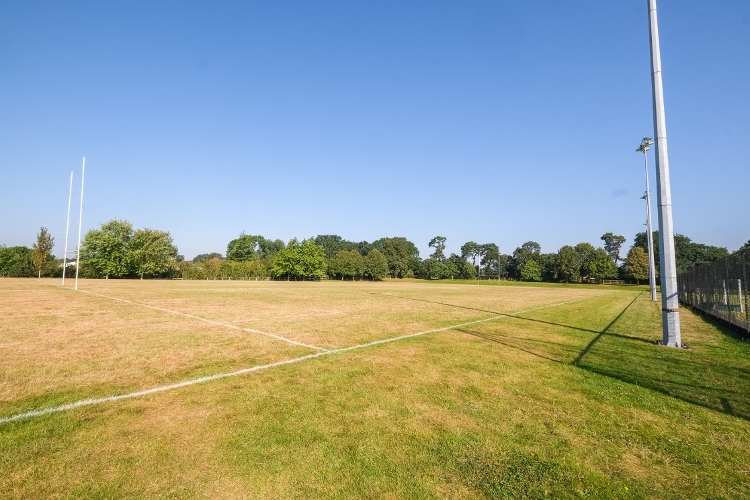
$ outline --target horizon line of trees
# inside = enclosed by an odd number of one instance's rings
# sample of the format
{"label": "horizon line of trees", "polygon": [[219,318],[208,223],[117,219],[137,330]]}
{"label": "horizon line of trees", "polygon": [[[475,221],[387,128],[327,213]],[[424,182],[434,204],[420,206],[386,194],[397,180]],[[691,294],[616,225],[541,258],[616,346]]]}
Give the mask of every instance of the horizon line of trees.
{"label": "horizon line of trees", "polygon": [[[497,244],[469,241],[460,247],[460,254],[445,255],[447,237],[436,236],[427,244],[434,252],[422,260],[415,244],[404,237],[381,238],[373,242],[353,242],[336,235],[322,235],[302,240],[294,238],[287,243],[257,235],[242,234],[228,243],[225,256],[217,252],[199,255],[187,262],[178,252],[169,232],[146,228],[134,230],[131,222],[113,219],[86,233],[81,248],[80,277],[96,278],[271,279],[317,280],[324,278],[347,280],[397,278],[452,279],[475,279],[479,277],[525,281],[574,282],[622,279],[639,282],[648,280],[647,240],[645,233],[637,233],[625,259],[619,256],[627,238],[611,233],[602,234],[603,247],[597,247],[587,242],[564,246],[554,253],[542,253],[540,244],[529,240],[509,254],[501,253]],[[55,242],[45,228],[41,228],[33,248],[0,246],[0,276],[62,276],[62,261],[50,254]],[[680,234],[675,234],[678,272],[728,256],[727,248],[700,244]],[[658,232],[654,232],[655,261],[658,275]],[[750,250],[749,240],[740,250]]]}

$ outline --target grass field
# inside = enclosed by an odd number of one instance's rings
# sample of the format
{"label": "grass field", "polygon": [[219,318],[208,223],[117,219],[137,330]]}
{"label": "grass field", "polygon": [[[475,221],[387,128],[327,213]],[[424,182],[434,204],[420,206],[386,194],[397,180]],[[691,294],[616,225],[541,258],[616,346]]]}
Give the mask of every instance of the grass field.
{"label": "grass field", "polygon": [[587,286],[508,286],[421,282],[387,282],[83,281],[79,291],[59,288],[57,281],[0,279],[0,497],[5,498],[624,498],[750,498],[750,345],[687,310],[682,313],[684,350],[660,348],[660,305],[651,303],[642,288]]}

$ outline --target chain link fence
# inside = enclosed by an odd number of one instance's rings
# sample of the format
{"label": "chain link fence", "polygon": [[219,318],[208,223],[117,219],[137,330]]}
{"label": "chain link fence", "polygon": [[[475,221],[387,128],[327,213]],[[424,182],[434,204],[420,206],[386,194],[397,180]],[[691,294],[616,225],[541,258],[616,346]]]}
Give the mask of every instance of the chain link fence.
{"label": "chain link fence", "polygon": [[678,275],[679,301],[728,322],[750,333],[750,317],[748,293],[748,277],[750,273],[750,251],[742,251],[720,260],[687,271]]}

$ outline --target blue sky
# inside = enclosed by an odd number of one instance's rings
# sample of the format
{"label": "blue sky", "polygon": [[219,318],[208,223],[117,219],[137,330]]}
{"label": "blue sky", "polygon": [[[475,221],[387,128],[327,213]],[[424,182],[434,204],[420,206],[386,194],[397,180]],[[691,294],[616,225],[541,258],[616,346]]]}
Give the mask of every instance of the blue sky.
{"label": "blue sky", "polygon": [[[3,2],[0,26],[0,245],[31,245],[40,226],[47,226],[56,238],[55,254],[62,255],[70,170],[75,170],[70,246],[75,247],[81,158],[87,156],[83,231],[112,218],[129,219],[135,226],[169,230],[185,257],[212,251],[224,252],[228,241],[243,232],[284,239],[334,233],[355,241],[398,235],[414,240],[426,258],[431,236],[445,235],[451,252],[467,241],[496,242],[506,254],[529,239],[539,242],[546,253],[584,240],[600,245],[599,235],[609,231],[625,235],[628,247],[645,220],[643,157],[634,151],[643,136],[653,136],[646,1],[531,0],[522,3],[506,1],[447,2]],[[748,187],[750,183],[750,1],[730,0],[710,4],[693,0],[659,0],[659,9],[675,229],[696,241],[736,249],[750,238]]]}

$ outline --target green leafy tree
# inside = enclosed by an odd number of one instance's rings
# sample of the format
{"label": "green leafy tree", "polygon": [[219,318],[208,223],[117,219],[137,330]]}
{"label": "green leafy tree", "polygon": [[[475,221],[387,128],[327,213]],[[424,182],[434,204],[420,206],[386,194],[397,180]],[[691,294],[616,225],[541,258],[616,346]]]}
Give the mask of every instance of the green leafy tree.
{"label": "green leafy tree", "polygon": [[476,261],[477,257],[481,255],[481,245],[473,241],[470,241],[461,246],[461,256],[466,260],[471,259],[473,265],[476,266]]}
{"label": "green leafy tree", "polygon": [[635,246],[630,249],[625,260],[625,266],[627,274],[630,278],[635,279],[637,284],[640,284],[640,281],[648,280],[649,276],[649,262],[647,253],[640,246]]}
{"label": "green leafy tree", "polygon": [[314,240],[311,238],[299,242],[295,239],[290,240],[289,244],[283,249],[276,253],[271,270],[272,275],[276,277],[280,277],[308,279],[319,279],[324,277],[326,273],[325,249],[320,246],[315,244]]}
{"label": "green leafy tree", "polygon": [[135,231],[128,245],[129,260],[131,264],[133,272],[142,279],[146,276],[159,276],[177,267],[178,257],[178,251],[169,232],[146,228]]}
{"label": "green leafy tree", "polygon": [[622,246],[627,239],[623,236],[614,234],[610,232],[608,232],[601,236],[601,238],[604,242],[604,249],[613,260],[615,264],[620,260],[619,255]]}
{"label": "green leafy tree", "polygon": [[363,266],[363,275],[370,277],[373,281],[384,279],[388,272],[388,263],[386,258],[378,249],[372,249],[364,259]]}
{"label": "green leafy tree", "polygon": [[593,258],[596,248],[588,242],[583,242],[578,244],[574,247],[576,252],[578,255],[580,269],[579,270],[580,277],[586,277],[590,276],[590,263]]}
{"label": "green leafy tree", "polygon": [[7,277],[28,277],[33,275],[34,269],[33,258],[34,254],[34,250],[24,246],[7,247],[3,245],[0,248],[0,276]]}
{"label": "green leafy tree", "polygon": [[40,278],[42,273],[48,262],[53,261],[54,257],[51,255],[51,251],[54,246],[54,238],[50,235],[45,227],[41,227],[37,237],[37,241],[33,245],[34,254],[33,255],[33,260],[34,266],[38,273],[38,277]]}
{"label": "green leafy tree", "polygon": [[436,236],[430,240],[428,246],[435,249],[434,253],[430,257],[442,262],[445,260],[445,256],[444,252],[446,244],[446,238],[442,236]]}
{"label": "green leafy tree", "polygon": [[484,269],[484,275],[498,275],[499,269],[499,255],[500,257],[499,247],[493,243],[488,243],[480,245],[480,253],[481,259],[480,264]]}
{"label": "green leafy tree", "polygon": [[596,248],[588,264],[588,276],[600,281],[606,279],[616,279],[618,276],[618,269],[609,252],[601,248]]}
{"label": "green leafy tree", "polygon": [[525,264],[529,260],[540,260],[541,250],[541,246],[537,243],[533,241],[528,241],[521,246],[516,248],[510,260],[509,267],[509,274],[514,278],[519,279],[523,279],[521,276],[521,271]]}
{"label": "green leafy tree", "polygon": [[419,251],[416,246],[410,241],[403,237],[395,237],[391,238],[382,238],[372,243],[373,248],[377,249],[387,258],[389,270],[389,275],[394,278],[401,278],[412,277],[419,273],[420,263]]}
{"label": "green leafy tree", "polygon": [[342,250],[358,250],[357,246],[352,242],[345,240],[340,235],[317,235],[314,240],[316,244],[324,248],[326,254],[326,258],[330,260],[331,259]]}
{"label": "green leafy tree", "polygon": [[261,236],[257,235],[249,235],[242,233],[238,238],[231,240],[227,246],[227,251],[226,255],[227,260],[236,261],[240,261],[255,260],[260,258],[261,250],[261,242],[265,239]]}
{"label": "green leafy tree", "polygon": [[260,243],[260,251],[261,255],[265,258],[269,258],[274,256],[278,252],[285,248],[285,245],[283,241],[279,239],[273,240],[263,238]]}
{"label": "green leafy tree", "polygon": [[461,279],[476,279],[477,273],[475,266],[469,262],[464,257],[452,253],[448,258],[448,262],[454,266],[455,272],[450,277]]}
{"label": "green leafy tree", "polygon": [[521,280],[526,281],[535,281],[537,282],[542,280],[542,270],[538,263],[532,259],[528,259],[522,266],[520,270],[520,276]]}
{"label": "green leafy tree", "polygon": [[338,276],[342,279],[349,278],[354,279],[362,275],[364,268],[364,259],[358,251],[354,250],[341,250],[328,262],[328,272],[330,276]]}
{"label": "green leafy tree", "polygon": [[504,279],[508,277],[510,264],[511,260],[511,256],[504,254],[500,254],[498,258],[498,264],[499,278]]}
{"label": "green leafy tree", "polygon": [[211,252],[213,253],[201,254],[198,255],[191,261],[195,263],[202,262],[204,262],[210,260],[214,258],[223,259],[223,258],[222,254],[215,252]]}
{"label": "green leafy tree", "polygon": [[366,241],[362,241],[353,244],[356,249],[363,257],[368,255],[375,247],[373,244]]}
{"label": "green leafy tree", "polygon": [[568,282],[575,281],[579,281],[581,276],[580,273],[581,270],[580,255],[573,246],[566,245],[559,249],[556,259],[557,278]]}
{"label": "green leafy tree", "polygon": [[[727,248],[708,245],[693,242],[690,238],[675,232],[674,236],[676,268],[678,273],[727,257],[729,254]],[[660,252],[658,240],[659,236],[658,231],[653,231],[654,245],[653,243],[655,264],[658,275],[660,271]],[[638,246],[648,253],[647,238],[645,231],[637,234],[634,240],[634,246]]]}
{"label": "green leafy tree", "polygon": [[94,276],[115,277],[122,277],[127,275],[129,271],[129,263],[128,246],[133,234],[133,228],[130,222],[122,220],[113,219],[101,225],[100,230],[91,230],[86,233],[81,249],[81,264],[89,269]]}
{"label": "green leafy tree", "polygon": [[527,250],[533,254],[537,254],[537,255],[541,253],[541,247],[539,243],[533,241],[529,241],[524,243],[521,247],[523,250]]}
{"label": "green leafy tree", "polygon": [[426,279],[449,279],[458,275],[459,271],[454,264],[449,260],[444,261],[446,262],[441,261],[434,257],[431,257],[422,262],[421,275]]}
{"label": "green leafy tree", "polygon": [[539,265],[541,272],[541,280],[551,282],[557,280],[557,253],[541,253],[532,259]]}

